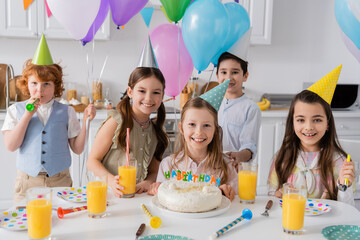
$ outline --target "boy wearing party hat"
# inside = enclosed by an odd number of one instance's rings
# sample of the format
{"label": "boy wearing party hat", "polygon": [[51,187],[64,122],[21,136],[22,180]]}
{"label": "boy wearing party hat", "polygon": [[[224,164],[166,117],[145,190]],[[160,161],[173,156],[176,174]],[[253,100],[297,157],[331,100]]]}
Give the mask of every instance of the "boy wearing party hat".
{"label": "boy wearing party hat", "polygon": [[[261,118],[261,112],[257,104],[246,96],[243,90],[243,83],[247,81],[249,73],[248,72],[248,62],[242,59],[246,59],[246,51],[239,57],[229,52],[223,53],[218,60],[216,75],[220,84],[227,79],[230,79],[230,83],[220,108],[218,115],[219,123],[223,130],[223,149],[230,158],[234,159],[233,167],[237,167],[239,162],[245,162],[255,158],[257,147]],[[248,45],[244,47],[240,47],[240,49],[247,49]]]}
{"label": "boy wearing party hat", "polygon": [[22,200],[25,196],[26,190],[32,187],[58,187],[62,186],[67,187],[71,186],[72,182],[69,170],[71,163],[70,148],[74,153],[79,154],[83,151],[85,142],[86,130],[86,121],[88,117],[91,121],[95,116],[95,107],[91,104],[85,109],[82,127],[81,128],[73,107],[68,106],[60,103],[54,99],[60,97],[64,91],[63,84],[63,75],[62,68],[53,62],[45,37],[43,34],[32,61],[31,58],[25,62],[21,80],[17,82],[17,86],[21,89],[24,94],[29,96],[29,99],[23,102],[19,102],[9,107],[2,129],[6,148],[10,151],[18,151],[16,163],[17,169],[17,175],[15,185],[14,202],[16,203]]}
{"label": "boy wearing party hat", "polygon": [[296,187],[305,186],[308,198],[324,198],[341,201],[354,205],[353,189],[346,189],[342,187],[347,178],[350,186],[354,180],[355,173],[354,168],[354,163],[345,161],[347,155],[338,143],[334,120],[330,105],[342,66],[341,65],[335,69],[306,90],[303,91],[296,95],[292,101],[287,119],[284,139],[281,147],[274,157],[268,180],[269,190],[269,194],[274,194],[278,197],[282,197],[282,190],[283,184],[288,183],[292,184]]}
{"label": "boy wearing party hat", "polygon": [[217,117],[217,113],[230,81],[228,80],[207,92],[199,97],[189,100],[184,106],[181,113],[181,121],[179,124],[179,130],[180,144],[174,154],[162,160],[160,165],[156,183],[152,184],[150,188],[149,194],[153,195],[157,193],[158,188],[162,182],[166,181],[169,172],[180,170],[182,172],[190,173],[193,176],[210,175],[221,179],[219,187],[225,196],[232,200],[238,189],[238,179],[236,170],[232,165],[233,161],[223,154],[221,140],[221,128],[218,124]]}

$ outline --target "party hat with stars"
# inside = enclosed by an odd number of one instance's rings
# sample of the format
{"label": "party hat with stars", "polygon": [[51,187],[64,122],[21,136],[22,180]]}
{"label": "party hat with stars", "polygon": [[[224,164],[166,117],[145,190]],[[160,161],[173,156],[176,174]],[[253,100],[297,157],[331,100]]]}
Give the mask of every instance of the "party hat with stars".
{"label": "party hat with stars", "polygon": [[200,97],[212,105],[216,111],[218,111],[220,107],[222,101],[227,90],[230,80],[230,78],[219,85],[205,93],[200,96]]}
{"label": "party hat with stars", "polygon": [[36,51],[33,58],[32,63],[32,64],[39,65],[52,65],[53,63],[52,57],[45,38],[44,33],[41,38]]}
{"label": "party hat with stars", "polygon": [[321,79],[309,87],[307,90],[311,91],[315,93],[325,100],[328,104],[332,104],[331,103],[334,93],[337,83],[342,67],[342,65],[339,65],[339,66],[325,76]]}

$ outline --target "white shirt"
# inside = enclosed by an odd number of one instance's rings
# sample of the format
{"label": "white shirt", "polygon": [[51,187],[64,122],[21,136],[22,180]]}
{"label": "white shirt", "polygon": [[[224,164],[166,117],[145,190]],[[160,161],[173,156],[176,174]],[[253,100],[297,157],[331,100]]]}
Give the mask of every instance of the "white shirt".
{"label": "white shirt", "polygon": [[223,132],[223,151],[226,152],[230,151],[235,152],[241,151],[245,149],[249,149],[252,153],[252,160],[255,156],[257,151],[257,145],[258,141],[259,131],[261,120],[261,112],[259,108],[255,102],[250,99],[244,94],[244,95],[238,98],[229,100],[225,98],[222,103],[218,112],[218,118],[219,124],[222,128]]}
{"label": "white shirt", "polygon": [[[80,132],[80,124],[76,116],[76,113],[73,107],[68,107],[68,139],[73,138],[77,136]],[[18,123],[20,119],[18,119],[16,106],[13,104],[8,108],[7,112],[1,131],[3,131],[12,130]],[[54,101],[55,100],[51,100],[51,101],[45,104],[40,105],[36,113],[39,119],[42,123],[45,126],[50,116],[52,109]]]}

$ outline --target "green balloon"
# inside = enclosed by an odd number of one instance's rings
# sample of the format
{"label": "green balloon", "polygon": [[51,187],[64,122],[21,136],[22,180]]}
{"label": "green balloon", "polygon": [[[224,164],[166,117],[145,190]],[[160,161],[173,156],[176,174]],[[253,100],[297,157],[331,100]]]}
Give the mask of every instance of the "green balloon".
{"label": "green balloon", "polygon": [[177,22],[182,18],[184,14],[186,9],[192,0],[160,0],[161,3],[164,8],[169,19],[175,22]]}

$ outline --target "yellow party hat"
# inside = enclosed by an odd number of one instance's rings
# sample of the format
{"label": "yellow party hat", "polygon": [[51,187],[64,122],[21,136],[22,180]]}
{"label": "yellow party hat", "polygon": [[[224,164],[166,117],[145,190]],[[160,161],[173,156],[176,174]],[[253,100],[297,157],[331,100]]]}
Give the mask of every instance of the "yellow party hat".
{"label": "yellow party hat", "polygon": [[337,83],[342,67],[342,65],[339,65],[339,66],[325,76],[321,79],[309,87],[307,90],[311,91],[315,93],[325,100],[328,104],[332,104],[331,103],[334,93]]}

